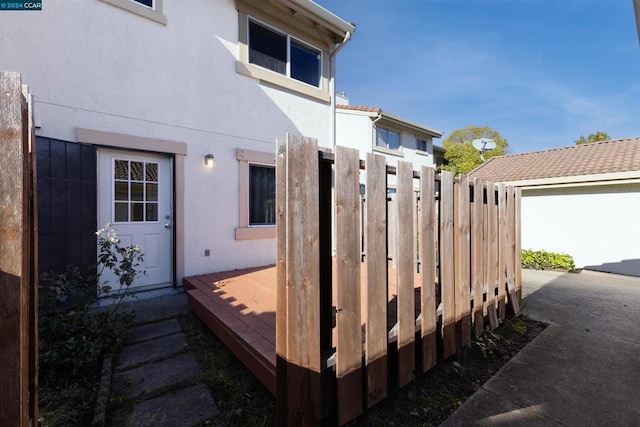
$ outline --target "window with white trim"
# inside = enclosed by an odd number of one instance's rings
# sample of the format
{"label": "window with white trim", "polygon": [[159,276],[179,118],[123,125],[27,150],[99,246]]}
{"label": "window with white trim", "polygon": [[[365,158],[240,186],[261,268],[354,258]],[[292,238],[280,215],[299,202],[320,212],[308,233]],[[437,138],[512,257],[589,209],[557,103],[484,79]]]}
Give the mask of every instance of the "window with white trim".
{"label": "window with white trim", "polygon": [[249,214],[249,226],[275,225],[275,198],[276,196],[275,167],[256,164],[249,164],[249,190],[248,194],[249,198],[248,202]]}
{"label": "window with white trim", "polygon": [[401,146],[401,136],[399,132],[388,129],[381,127],[376,127],[376,146],[392,150],[399,150]]}
{"label": "window with white trim", "polygon": [[103,2],[154,21],[164,25],[166,25],[167,21],[166,17],[163,13],[163,0],[100,0]]}
{"label": "window with white trim", "polygon": [[416,138],[416,150],[422,151],[426,152],[428,147],[427,142],[426,140],[418,138]]}
{"label": "window with white trim", "polygon": [[275,72],[316,87],[320,87],[321,80],[322,54],[321,50],[317,49],[288,35],[248,17],[248,35],[249,63],[257,65]]}

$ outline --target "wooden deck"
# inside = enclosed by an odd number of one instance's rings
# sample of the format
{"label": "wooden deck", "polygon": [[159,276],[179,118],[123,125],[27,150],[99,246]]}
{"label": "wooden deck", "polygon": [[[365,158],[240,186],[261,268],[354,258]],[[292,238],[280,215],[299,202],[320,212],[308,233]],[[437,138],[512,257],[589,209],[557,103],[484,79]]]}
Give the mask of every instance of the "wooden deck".
{"label": "wooden deck", "polygon": [[258,379],[275,395],[276,389],[275,317],[276,309],[276,290],[277,282],[275,265],[188,277],[184,279],[184,288],[187,293],[190,307],[200,318]]}
{"label": "wooden deck", "polygon": [[[276,368],[275,335],[277,273],[274,265],[187,277],[184,280],[184,288],[188,296],[189,305],[194,312],[238,358],[266,387],[272,394],[276,395]],[[395,326],[397,320],[396,303],[395,269],[389,267],[389,293],[388,320],[389,342],[393,343],[397,338]],[[415,277],[416,317],[419,313],[420,290],[417,285],[419,282],[417,273]],[[362,278],[363,293],[366,286],[365,280],[366,276],[363,271]],[[367,320],[363,318],[363,341],[364,339],[364,324]]]}

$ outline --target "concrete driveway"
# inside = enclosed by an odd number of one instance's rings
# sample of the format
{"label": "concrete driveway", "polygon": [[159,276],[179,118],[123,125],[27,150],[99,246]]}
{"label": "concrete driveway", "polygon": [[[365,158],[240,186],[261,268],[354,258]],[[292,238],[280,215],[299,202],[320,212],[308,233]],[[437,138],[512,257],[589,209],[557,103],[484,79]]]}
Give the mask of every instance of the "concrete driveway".
{"label": "concrete driveway", "polygon": [[550,323],[549,327],[507,364],[448,419],[442,424],[446,426],[467,425],[498,426],[516,425],[549,426],[640,426],[640,278],[588,271],[577,274],[523,270],[524,316]]}

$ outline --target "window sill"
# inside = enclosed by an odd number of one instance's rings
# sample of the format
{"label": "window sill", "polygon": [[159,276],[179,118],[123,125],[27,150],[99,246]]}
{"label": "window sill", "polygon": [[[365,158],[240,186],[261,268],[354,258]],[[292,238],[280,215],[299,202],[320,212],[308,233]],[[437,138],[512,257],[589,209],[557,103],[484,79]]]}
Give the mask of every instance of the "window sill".
{"label": "window sill", "polygon": [[302,83],[290,78],[243,61],[237,61],[236,71],[240,74],[257,79],[264,82],[289,90],[326,103],[330,103],[330,98],[329,94],[318,88]]}
{"label": "window sill", "polygon": [[235,240],[242,240],[265,239],[271,239],[276,237],[276,226],[265,226],[263,227],[239,227],[235,229]]}
{"label": "window sill", "polygon": [[158,9],[155,10],[136,3],[130,0],[100,0],[102,1],[125,10],[161,24],[166,26],[167,22],[166,16],[162,13],[161,8],[161,2],[156,2],[159,3]]}
{"label": "window sill", "polygon": [[416,154],[424,156],[429,156],[430,154],[426,151],[420,150],[416,150]]}
{"label": "window sill", "polygon": [[378,152],[399,157],[404,157],[404,153],[400,150],[395,150],[377,146],[374,146],[373,149],[374,152]]}

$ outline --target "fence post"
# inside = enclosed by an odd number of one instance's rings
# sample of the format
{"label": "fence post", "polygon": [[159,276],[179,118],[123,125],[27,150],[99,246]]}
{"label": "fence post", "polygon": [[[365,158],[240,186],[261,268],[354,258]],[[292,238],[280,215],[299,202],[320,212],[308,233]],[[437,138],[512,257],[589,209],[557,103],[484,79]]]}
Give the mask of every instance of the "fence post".
{"label": "fence post", "polygon": [[32,103],[27,88],[22,86],[20,74],[0,70],[0,148],[2,152],[0,159],[0,237],[0,330],[0,388],[2,395],[0,402],[0,425],[21,426],[35,425],[37,418],[37,274],[37,209],[35,195],[35,183],[33,127],[31,116]]}
{"label": "fence post", "polygon": [[[278,367],[278,373],[285,372],[286,380],[278,378],[277,413],[281,418],[277,421],[280,425],[303,426],[320,424],[322,395],[321,391],[320,320],[319,259],[319,198],[318,153],[316,140],[288,134],[284,147],[280,144],[278,165],[282,168],[278,173],[278,189],[282,194],[277,196],[280,203],[278,208],[279,226],[285,222],[284,230],[278,230],[278,277],[276,335],[276,347],[278,351],[278,363],[286,367]],[[283,214],[287,221],[282,221]]]}

